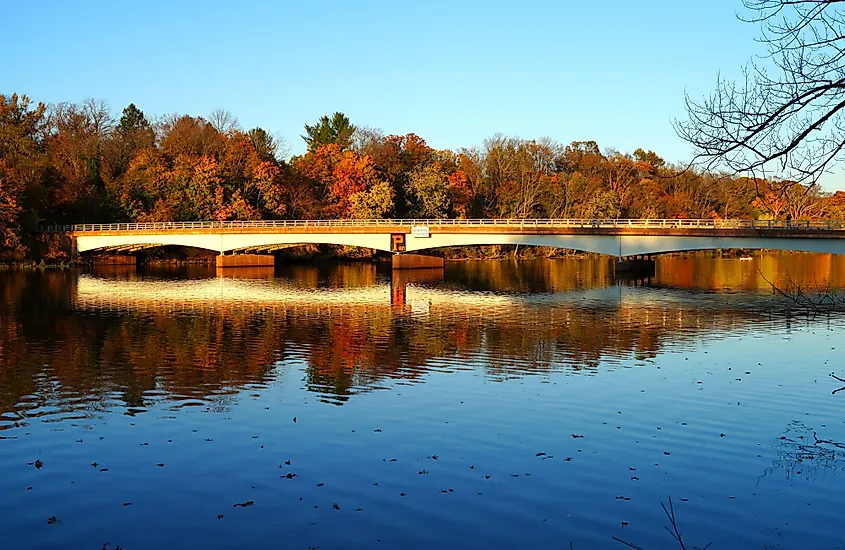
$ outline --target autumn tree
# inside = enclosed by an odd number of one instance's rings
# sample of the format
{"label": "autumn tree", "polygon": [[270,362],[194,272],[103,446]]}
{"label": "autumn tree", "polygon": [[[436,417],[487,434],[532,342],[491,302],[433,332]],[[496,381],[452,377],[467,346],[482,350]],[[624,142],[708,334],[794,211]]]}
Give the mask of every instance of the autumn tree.
{"label": "autumn tree", "polygon": [[114,120],[106,103],[87,98],[83,103],[59,103],[48,113],[49,133],[45,143],[49,164],[47,188],[48,192],[48,206],[54,219],[69,223],[99,220],[105,196],[105,181],[110,175],[105,153],[108,141],[114,128]]}
{"label": "autumn tree", "polygon": [[39,202],[45,166],[43,143],[46,107],[43,103],[34,104],[27,96],[14,94],[10,96],[0,95],[0,261],[21,260],[26,252],[22,237],[22,224],[33,228],[39,216]]}
{"label": "autumn tree", "polygon": [[836,192],[825,198],[823,202],[823,213],[825,218],[831,220],[836,220],[841,221],[845,220],[845,191],[836,191]]}
{"label": "autumn tree", "polygon": [[[344,151],[339,144],[322,145],[300,157],[292,158],[292,166],[312,182],[318,189],[318,195],[326,202],[322,212],[324,216],[350,217],[364,213],[376,204],[381,205],[381,209],[372,211],[373,214],[380,211],[383,215],[392,209],[392,204],[387,208],[387,196],[392,201],[393,193],[385,191],[379,184],[384,182],[377,170],[372,158],[368,155],[359,156],[353,151]],[[378,196],[367,199],[362,195],[353,201],[353,196],[374,191]]]}
{"label": "autumn tree", "polygon": [[6,159],[0,157],[0,261],[13,261],[22,259],[26,251],[21,240],[20,216],[23,212],[22,204],[23,188],[16,172],[9,166]]}
{"label": "autumn tree", "polygon": [[356,128],[350,122],[349,118],[341,112],[335,112],[331,118],[325,115],[321,117],[317,124],[313,125],[305,124],[305,130],[306,134],[301,136],[308,146],[308,150],[313,152],[322,145],[327,145],[334,144],[339,146],[342,151],[349,148],[352,143],[352,138]]}
{"label": "autumn tree", "polygon": [[485,177],[488,181],[488,187],[495,190],[495,208],[499,216],[527,218],[547,215],[540,206],[544,195],[553,195],[554,187],[559,185],[559,177],[554,173],[561,151],[559,146],[551,140],[529,141],[497,135],[485,142]]}
{"label": "autumn tree", "polygon": [[824,203],[816,187],[795,182],[780,182],[774,187],[768,182],[763,182],[761,186],[763,191],[752,203],[753,207],[758,208],[760,219],[784,220],[801,220],[812,219],[823,210]]}
{"label": "autumn tree", "polygon": [[383,136],[379,131],[372,131],[367,140],[361,139],[358,146],[361,154],[371,156],[381,178],[389,182],[394,190],[396,216],[403,217],[410,215],[413,207],[407,194],[409,179],[412,173],[425,164],[434,161],[435,150],[427,145],[424,139],[412,133],[404,135],[393,135]]}
{"label": "autumn tree", "polygon": [[408,180],[407,191],[414,204],[411,210],[411,217],[433,219],[446,218],[449,212],[451,203],[451,198],[449,190],[449,177],[444,170],[441,163],[431,163],[419,167],[411,173]]}
{"label": "autumn tree", "polygon": [[208,155],[215,156],[221,154],[226,138],[208,121],[200,117],[194,117],[186,115],[173,115],[161,121],[158,128],[160,145],[162,151],[174,157],[180,154],[199,155]]}
{"label": "autumn tree", "polygon": [[277,161],[278,155],[283,145],[280,139],[270,134],[259,126],[250,130],[247,134],[256,153],[261,161],[268,161],[272,162]]}

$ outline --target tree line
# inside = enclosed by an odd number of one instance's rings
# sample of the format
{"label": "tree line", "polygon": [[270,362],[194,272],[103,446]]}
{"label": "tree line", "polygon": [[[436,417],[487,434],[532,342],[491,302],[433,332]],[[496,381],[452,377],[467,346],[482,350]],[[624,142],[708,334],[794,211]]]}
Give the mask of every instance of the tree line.
{"label": "tree line", "polygon": [[815,185],[736,176],[670,164],[653,151],[640,148],[630,153],[600,148],[595,141],[574,141],[566,145],[548,138],[528,139],[495,135],[476,146],[451,151],[432,148],[417,134],[387,135],[377,129],[356,126],[340,112],[303,126],[307,153],[287,158],[284,141],[260,127],[245,131],[231,113],[219,109],[207,117],[175,114],[152,119],[132,103],[116,118],[105,103],[93,100],[47,106],[22,95],[0,95],[0,260],[17,261],[35,253],[36,244],[30,235],[37,224],[220,220],[360,218],[666,218],[845,219],[845,192],[825,193]]}

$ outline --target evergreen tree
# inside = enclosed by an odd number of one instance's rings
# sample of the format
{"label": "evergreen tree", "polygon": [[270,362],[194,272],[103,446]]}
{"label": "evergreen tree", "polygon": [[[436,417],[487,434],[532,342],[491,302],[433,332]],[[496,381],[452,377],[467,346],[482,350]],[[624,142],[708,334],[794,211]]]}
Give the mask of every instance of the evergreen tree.
{"label": "evergreen tree", "polygon": [[341,112],[335,112],[331,119],[327,116],[322,116],[317,124],[313,125],[305,125],[306,135],[301,136],[308,146],[309,151],[314,151],[322,145],[333,144],[340,145],[342,150],[347,149],[352,143],[352,137],[356,128],[350,122],[349,118]]}

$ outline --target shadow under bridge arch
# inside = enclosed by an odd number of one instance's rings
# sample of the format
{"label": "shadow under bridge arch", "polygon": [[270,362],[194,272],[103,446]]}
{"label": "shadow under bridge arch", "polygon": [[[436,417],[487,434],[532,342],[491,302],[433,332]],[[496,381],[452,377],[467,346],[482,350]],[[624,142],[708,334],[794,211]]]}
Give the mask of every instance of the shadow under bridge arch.
{"label": "shadow under bridge arch", "polygon": [[788,237],[733,236],[681,236],[677,235],[543,234],[492,233],[488,234],[456,233],[431,233],[429,237],[414,237],[409,235],[406,240],[406,252],[413,252],[439,248],[496,245],[518,245],[554,247],[620,257],[715,249],[760,249],[837,254],[845,254],[845,238],[822,238],[817,235],[797,235]]}
{"label": "shadow under bridge arch", "polygon": [[221,253],[229,253],[250,250],[270,250],[310,244],[322,244],[359,247],[390,252],[390,234],[376,233],[234,233],[223,232],[217,233],[207,232],[201,233],[152,231],[129,234],[125,233],[79,234],[76,238],[76,250],[81,253],[86,252],[142,249],[169,246],[180,246],[204,249]]}

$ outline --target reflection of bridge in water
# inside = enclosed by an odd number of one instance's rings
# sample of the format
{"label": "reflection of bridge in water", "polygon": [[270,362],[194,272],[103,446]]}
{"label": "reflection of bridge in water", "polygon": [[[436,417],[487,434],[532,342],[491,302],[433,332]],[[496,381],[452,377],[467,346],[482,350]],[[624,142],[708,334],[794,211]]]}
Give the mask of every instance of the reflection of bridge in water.
{"label": "reflection of bridge in water", "polygon": [[175,280],[169,279],[144,279],[124,280],[86,275],[79,276],[72,299],[76,309],[106,310],[177,311],[206,310],[236,305],[244,310],[256,310],[281,308],[310,310],[404,308],[415,313],[424,313],[436,310],[461,310],[483,314],[492,310],[546,307],[559,305],[593,309],[653,308],[657,307],[722,309],[765,310],[773,305],[771,293],[763,292],[721,295],[703,302],[700,295],[681,289],[615,284],[562,291],[527,293],[473,290],[442,287],[443,270],[433,270],[428,273],[416,270],[412,272],[394,272],[390,281],[355,287],[309,287],[281,278],[243,278],[225,277]]}
{"label": "reflection of bridge in water", "polygon": [[[250,309],[274,308],[280,306],[310,308],[388,308],[392,306],[406,306],[415,311],[428,311],[431,307],[463,308],[467,310],[576,302],[588,302],[598,307],[618,305],[625,295],[628,300],[636,300],[636,295],[625,292],[625,287],[617,286],[566,292],[534,294],[510,294],[494,292],[446,289],[427,286],[417,276],[410,281],[398,276],[390,282],[352,288],[306,288],[281,279],[242,279],[225,277],[181,280],[158,280],[152,279],[124,280],[80,275],[72,298],[76,308],[83,309],[206,309],[235,304]],[[438,274],[442,281],[442,269],[432,274],[432,282]]]}
{"label": "reflection of bridge in water", "polygon": [[[9,315],[0,319],[10,330],[0,332],[0,364],[13,365],[18,380],[0,378],[0,384],[22,396],[32,394],[31,386],[56,378],[65,389],[85,393],[104,383],[130,388],[122,399],[136,407],[145,388],[213,400],[238,388],[274,380],[290,366],[302,366],[307,388],[338,404],[353,394],[389,386],[391,380],[422,381],[430,371],[476,369],[496,379],[557,371],[590,374],[600,369],[641,366],[665,351],[685,349],[702,341],[762,330],[770,323],[785,323],[771,314],[772,294],[757,290],[723,294],[662,286],[633,287],[613,284],[605,263],[560,261],[538,264],[549,272],[529,270],[530,264],[470,264],[438,274],[403,273],[390,279],[376,274],[374,266],[310,267],[281,271],[294,277],[253,279],[213,278],[214,270],[199,270],[181,276],[204,276],[191,279],[156,278],[131,272],[107,277],[58,272],[44,274],[46,284],[30,288],[25,277],[12,273],[5,290],[19,293]],[[54,313],[48,317],[32,305],[46,290],[54,297],[40,303]],[[541,281],[540,291],[525,290],[524,281]],[[577,268],[584,278],[574,278],[570,269]],[[506,268],[501,277],[493,276],[498,268]]]}

